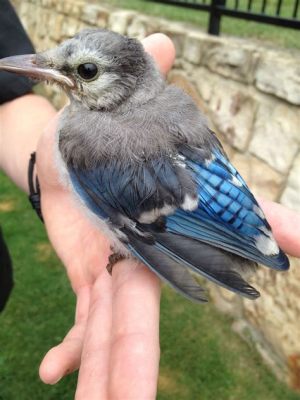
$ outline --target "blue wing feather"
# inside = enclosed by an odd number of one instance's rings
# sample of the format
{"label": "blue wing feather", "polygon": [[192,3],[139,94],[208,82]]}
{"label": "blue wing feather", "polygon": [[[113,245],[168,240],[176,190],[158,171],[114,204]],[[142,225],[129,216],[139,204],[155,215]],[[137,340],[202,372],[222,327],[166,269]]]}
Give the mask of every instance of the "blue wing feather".
{"label": "blue wing feather", "polygon": [[103,209],[103,205],[101,202],[101,197],[98,193],[99,190],[99,186],[95,184],[92,191],[89,184],[85,183],[83,178],[72,169],[69,169],[70,178],[75,190],[79,196],[82,200],[93,213],[97,215],[102,219],[107,219],[108,215]]}
{"label": "blue wing feather", "polygon": [[269,226],[257,202],[244,181],[236,170],[220,151],[216,150],[211,161],[197,162],[190,160],[186,160],[186,164],[191,170],[198,187],[199,206],[196,211],[190,212],[178,210],[166,219],[166,226],[168,231],[186,236],[209,243],[244,257],[277,269],[287,269],[289,265],[288,259],[281,250],[277,249]]}
{"label": "blue wing feather", "polygon": [[169,157],[160,157],[156,159],[148,160],[143,163],[128,164],[120,162],[117,160],[108,160],[92,169],[75,168],[74,166],[68,166],[68,170],[75,189],[80,196],[86,203],[89,208],[94,212],[102,217],[101,207],[107,207],[115,210],[115,212],[125,215],[129,218],[137,220],[145,212],[160,209],[167,205],[176,208],[182,203],[186,193],[196,197],[195,183],[193,181],[190,173],[184,170],[174,163],[173,159]]}

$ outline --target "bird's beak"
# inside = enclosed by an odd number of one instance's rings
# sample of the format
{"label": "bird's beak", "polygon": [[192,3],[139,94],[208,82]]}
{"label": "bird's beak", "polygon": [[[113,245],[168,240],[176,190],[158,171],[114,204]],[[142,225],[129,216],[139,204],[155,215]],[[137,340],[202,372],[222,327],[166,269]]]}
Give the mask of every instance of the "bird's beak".
{"label": "bird's beak", "polygon": [[75,87],[73,80],[63,74],[59,71],[55,69],[38,66],[36,62],[36,54],[29,54],[27,55],[21,55],[4,58],[0,60],[0,71],[3,70],[9,72],[11,72],[31,78],[35,79],[48,81],[57,83],[64,86],[71,88]]}

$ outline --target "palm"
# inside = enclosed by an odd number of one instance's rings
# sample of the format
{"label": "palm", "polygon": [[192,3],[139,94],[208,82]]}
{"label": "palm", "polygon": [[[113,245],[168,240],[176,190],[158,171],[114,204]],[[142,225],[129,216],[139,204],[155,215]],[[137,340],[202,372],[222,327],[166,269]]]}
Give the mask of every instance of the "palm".
{"label": "palm", "polygon": [[83,285],[92,285],[105,266],[110,250],[108,241],[92,225],[81,213],[76,207],[73,200],[68,192],[61,188],[54,190],[45,190],[45,184],[43,181],[43,196],[42,201],[45,219],[49,237],[53,244],[60,258],[66,266],[68,274],[75,292]]}

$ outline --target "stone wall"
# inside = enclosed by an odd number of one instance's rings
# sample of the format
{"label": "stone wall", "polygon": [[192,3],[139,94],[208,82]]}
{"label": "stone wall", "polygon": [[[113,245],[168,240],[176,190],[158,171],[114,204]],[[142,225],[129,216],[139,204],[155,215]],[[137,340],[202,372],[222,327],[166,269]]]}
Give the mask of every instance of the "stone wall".
{"label": "stone wall", "polygon": [[[244,177],[255,194],[278,201],[300,212],[300,62],[300,54],[268,48],[258,43],[231,38],[213,37],[179,23],[148,17],[132,11],[114,10],[106,6],[81,0],[15,0],[14,2],[24,24],[38,50],[46,49],[73,35],[82,28],[91,26],[106,27],[123,34],[136,37],[140,39],[153,32],[164,32],[173,39],[177,52],[175,65],[169,76],[170,81],[183,87],[194,97],[200,107],[209,115],[212,127],[219,134],[232,161]],[[253,283],[261,292],[261,298],[253,303],[216,288],[211,289],[212,296],[220,309],[234,316],[233,328],[255,345],[266,361],[280,378],[287,380],[296,387],[300,388],[300,262],[292,259],[290,273],[275,273],[265,268],[259,271]],[[65,98],[48,88],[55,103],[60,106],[64,103]]]}

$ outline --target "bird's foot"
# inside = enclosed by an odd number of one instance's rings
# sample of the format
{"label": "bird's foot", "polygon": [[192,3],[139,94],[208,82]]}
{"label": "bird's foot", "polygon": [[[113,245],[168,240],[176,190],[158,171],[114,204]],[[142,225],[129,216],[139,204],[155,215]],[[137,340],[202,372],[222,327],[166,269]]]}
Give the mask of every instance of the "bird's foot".
{"label": "bird's foot", "polygon": [[109,261],[106,267],[107,270],[110,275],[112,275],[112,271],[115,264],[120,261],[126,258],[125,256],[118,253],[112,253],[109,257],[108,261]]}

